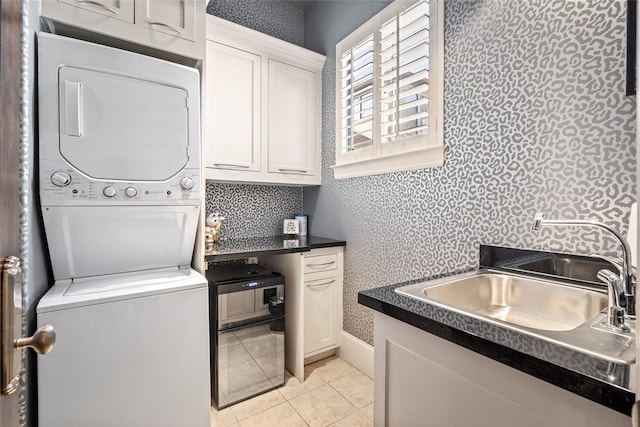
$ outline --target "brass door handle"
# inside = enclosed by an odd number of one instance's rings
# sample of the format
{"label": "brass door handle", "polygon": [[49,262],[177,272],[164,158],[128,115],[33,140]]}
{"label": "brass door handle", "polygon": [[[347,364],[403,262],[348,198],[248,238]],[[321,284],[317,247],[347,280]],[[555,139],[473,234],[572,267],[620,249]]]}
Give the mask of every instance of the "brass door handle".
{"label": "brass door handle", "polygon": [[23,338],[19,338],[14,341],[14,348],[18,350],[29,347],[39,354],[45,354],[49,353],[55,344],[56,336],[53,326],[47,324],[38,328],[34,334],[30,337]]}
{"label": "brass door handle", "polygon": [[22,348],[31,347],[39,354],[44,354],[50,351],[55,341],[55,332],[52,326],[44,325],[37,330],[32,337],[24,338],[18,338],[22,333],[22,273],[20,260],[16,257],[12,256],[0,259],[0,393],[5,394],[12,394],[18,389],[20,372],[22,367],[21,360]]}

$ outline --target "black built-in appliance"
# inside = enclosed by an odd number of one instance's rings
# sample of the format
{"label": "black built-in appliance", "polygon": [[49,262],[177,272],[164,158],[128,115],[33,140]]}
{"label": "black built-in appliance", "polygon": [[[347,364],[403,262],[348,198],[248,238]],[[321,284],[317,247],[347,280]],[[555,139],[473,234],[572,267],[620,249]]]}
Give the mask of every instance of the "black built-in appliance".
{"label": "black built-in appliance", "polygon": [[255,264],[244,264],[219,267],[212,267],[206,272],[209,283],[210,332],[210,353],[212,398],[216,406],[220,409],[284,385],[284,276]]}

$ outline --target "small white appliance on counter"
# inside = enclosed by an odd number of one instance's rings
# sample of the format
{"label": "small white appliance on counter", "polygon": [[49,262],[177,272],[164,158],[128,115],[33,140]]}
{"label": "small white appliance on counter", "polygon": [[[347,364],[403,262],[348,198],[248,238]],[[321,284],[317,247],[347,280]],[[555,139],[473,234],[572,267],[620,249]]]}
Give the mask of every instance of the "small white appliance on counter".
{"label": "small white appliance on counter", "polygon": [[40,426],[210,426],[208,280],[190,267],[200,209],[201,190],[199,73],[195,69],[112,48],[40,32],[38,36],[39,142],[39,179],[42,214],[55,282],[37,306],[38,322],[53,324],[57,337],[55,347],[47,357],[38,360],[38,401]]}

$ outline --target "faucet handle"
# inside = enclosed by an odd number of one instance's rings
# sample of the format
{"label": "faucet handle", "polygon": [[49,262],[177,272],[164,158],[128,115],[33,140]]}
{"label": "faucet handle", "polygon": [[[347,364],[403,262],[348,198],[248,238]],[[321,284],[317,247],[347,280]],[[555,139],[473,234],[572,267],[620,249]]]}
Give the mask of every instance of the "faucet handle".
{"label": "faucet handle", "polygon": [[622,284],[622,280],[619,276],[607,269],[603,269],[597,272],[597,277],[607,284],[608,292],[608,301],[607,316],[606,320],[602,322],[603,326],[617,332],[628,332],[630,329],[624,324],[625,320],[625,307],[627,307],[627,302]]}
{"label": "faucet handle", "polygon": [[602,269],[597,272],[597,277],[605,283],[606,283],[609,289],[609,294],[614,296],[615,303],[617,307],[624,308],[626,305],[626,300],[624,297],[624,290],[622,285],[622,281],[619,275],[616,274],[607,269]]}

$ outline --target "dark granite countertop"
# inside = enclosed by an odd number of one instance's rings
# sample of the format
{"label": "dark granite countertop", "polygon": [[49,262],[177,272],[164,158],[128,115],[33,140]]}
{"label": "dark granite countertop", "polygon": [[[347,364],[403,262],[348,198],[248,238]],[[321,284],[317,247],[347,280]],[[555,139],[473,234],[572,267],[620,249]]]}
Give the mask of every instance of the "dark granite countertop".
{"label": "dark granite countertop", "polygon": [[258,257],[264,255],[272,255],[308,251],[319,248],[342,246],[346,245],[345,241],[313,236],[291,236],[282,235],[275,236],[235,239],[230,239],[222,241],[216,247],[205,250],[205,261],[210,262],[225,261],[251,257]]}
{"label": "dark granite countertop", "polygon": [[[629,366],[613,364],[532,336],[491,324],[475,318],[398,294],[394,291],[397,287],[432,279],[432,278],[411,281],[358,292],[358,303],[416,327],[559,387],[627,415],[631,414],[631,408],[635,400],[635,394],[629,390]],[[607,380],[604,373],[611,373],[613,380]]]}

